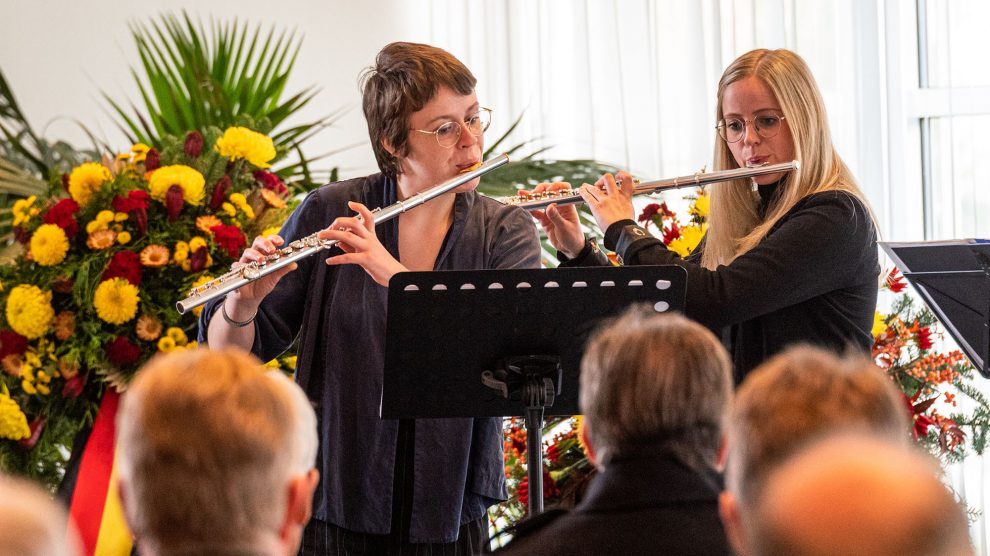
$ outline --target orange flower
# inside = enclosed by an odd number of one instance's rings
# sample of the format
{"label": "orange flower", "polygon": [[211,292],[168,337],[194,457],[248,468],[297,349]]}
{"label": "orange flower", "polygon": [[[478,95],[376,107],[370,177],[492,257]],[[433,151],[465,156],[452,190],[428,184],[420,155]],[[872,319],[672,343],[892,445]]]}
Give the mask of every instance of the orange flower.
{"label": "orange flower", "polygon": [[142,315],[138,320],[136,324],[136,331],[137,335],[141,340],[148,341],[155,341],[161,334],[163,325],[160,320],[155,317],[148,315]]}
{"label": "orange flower", "polygon": [[168,248],[160,245],[149,245],[142,250],[140,254],[140,260],[142,265],[148,267],[160,267],[165,265],[168,263],[170,254]]}
{"label": "orange flower", "polygon": [[286,207],[286,202],[282,199],[281,199],[277,193],[271,190],[267,189],[261,189],[261,196],[265,202],[269,205],[274,208],[282,208]]}
{"label": "orange flower", "polygon": [[73,312],[69,311],[62,311],[56,315],[53,325],[55,330],[55,335],[59,340],[64,341],[71,337],[75,330],[75,316]]}
{"label": "orange flower", "polygon": [[97,250],[103,250],[115,245],[116,233],[111,230],[97,230],[90,234],[87,240],[87,245],[90,249]]}
{"label": "orange flower", "polygon": [[222,225],[222,222],[215,215],[204,215],[198,217],[196,220],[196,225],[197,229],[205,233],[212,235],[212,228],[215,226]]}

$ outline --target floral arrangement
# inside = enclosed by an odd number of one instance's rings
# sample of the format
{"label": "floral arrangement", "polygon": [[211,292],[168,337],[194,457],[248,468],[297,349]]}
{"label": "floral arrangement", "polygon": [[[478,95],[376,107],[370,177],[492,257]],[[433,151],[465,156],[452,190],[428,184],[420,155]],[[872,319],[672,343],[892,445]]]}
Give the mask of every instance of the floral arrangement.
{"label": "floral arrangement", "polygon": [[682,222],[674,211],[669,209],[666,202],[648,204],[643,210],[637,219],[648,231],[652,222],[656,227],[660,238],[667,248],[682,257],[686,257],[694,252],[707,231],[707,219],[710,203],[710,198],[705,190],[700,189],[692,196],[687,199],[691,201],[688,208],[689,218],[687,222]]}
{"label": "floral arrangement", "polygon": [[[267,168],[280,156],[268,135],[236,125],[222,131],[216,128],[190,132],[183,138],[166,137],[159,150],[140,143],[113,158],[83,163],[51,182],[48,197],[20,199],[13,207],[14,236],[22,248],[14,263],[0,266],[0,460],[0,470],[32,476],[50,485],[57,484],[74,435],[91,420],[105,387],[123,389],[139,366],[156,353],[195,348],[196,318],[202,308],[181,316],[173,305],[192,288],[225,271],[254,235],[275,233],[290,211],[285,184]],[[293,368],[294,360],[287,358],[269,364]]]}
{"label": "floral arrangement", "polygon": [[[971,383],[974,379],[974,369],[958,349],[941,354],[935,347],[942,334],[936,330],[937,321],[934,315],[927,307],[917,308],[911,296],[904,292],[908,284],[896,268],[888,273],[882,288],[899,296],[894,301],[890,312],[886,314],[876,312],[873,333],[874,337],[873,356],[876,362],[898,386],[904,394],[906,404],[912,414],[914,438],[934,455],[948,461],[962,460],[971,449],[979,454],[984,451],[990,426],[990,401]],[[970,443],[966,445],[967,427],[970,434]]]}
{"label": "floral arrangement", "polygon": [[[873,358],[904,394],[905,407],[912,414],[914,439],[942,461],[959,461],[971,452],[983,454],[990,431],[990,401],[973,385],[974,369],[957,349],[944,354],[936,348],[941,337],[934,314],[925,307],[920,308],[906,291],[907,285],[902,275],[894,268],[888,274],[880,290],[898,295],[888,313],[875,312]],[[579,442],[580,416],[548,420],[543,441],[544,455],[544,491],[546,504],[571,507],[579,500],[583,489],[595,472]],[[690,218],[684,223],[664,202],[646,205],[637,219],[648,228],[652,223],[665,245],[683,257],[693,253],[707,230],[708,195],[701,189],[688,199]],[[491,509],[489,514],[495,530],[500,532],[525,517],[528,498],[526,467],[526,432],[519,420],[513,418],[505,420],[504,433],[505,468],[510,500]]]}

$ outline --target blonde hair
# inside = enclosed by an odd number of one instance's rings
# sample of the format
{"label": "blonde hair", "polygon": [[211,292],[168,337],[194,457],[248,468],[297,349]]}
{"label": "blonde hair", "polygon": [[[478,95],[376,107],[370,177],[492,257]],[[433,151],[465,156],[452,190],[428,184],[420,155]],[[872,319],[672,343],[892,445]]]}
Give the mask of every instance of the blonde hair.
{"label": "blonde hair", "polygon": [[313,412],[293,398],[287,379],[273,380],[258,360],[239,350],[215,351],[200,349],[154,357],[141,371],[123,398],[118,420],[119,465],[127,519],[137,538],[152,551],[197,549],[206,552],[254,546],[267,535],[277,535],[286,509],[289,480],[300,472],[302,457],[311,458],[315,441],[315,418],[301,419],[301,411]]}
{"label": "blonde hair", "polygon": [[610,323],[592,338],[581,361],[580,388],[580,407],[585,416],[584,425],[601,464],[605,466],[628,450],[668,447],[683,463],[697,469],[713,467],[721,437],[723,419],[731,397],[731,364],[727,353],[716,337],[706,328],[680,315],[660,315],[648,306],[634,306]]}
{"label": "blonde hair", "polygon": [[824,434],[842,429],[859,430],[896,442],[906,443],[910,432],[908,409],[902,395],[882,370],[861,354],[851,354],[841,357],[821,349],[807,346],[797,346],[785,350],[754,370],[737,390],[727,424],[729,449],[725,474],[726,489],[735,495],[740,504],[750,508],[755,507],[767,475],[798,448]]}
{"label": "blonde hair", "polygon": [[[777,222],[805,196],[824,191],[844,191],[856,198],[865,206],[876,226],[870,206],[851,173],[833,146],[824,104],[816,82],[804,60],[792,51],[781,49],[775,50],[757,49],[740,56],[727,68],[720,79],[717,96],[716,120],[723,119],[723,99],[727,86],[749,77],[755,77],[768,86],[779,103],[792,137],[795,155],[802,167],[790,173],[778,193],[778,198],[761,221],[758,213],[759,199],[746,179],[721,184],[711,189],[709,225],[701,260],[703,267],[712,270],[728,264],[760,243]],[[714,166],[717,171],[739,168],[726,142],[715,135]]]}

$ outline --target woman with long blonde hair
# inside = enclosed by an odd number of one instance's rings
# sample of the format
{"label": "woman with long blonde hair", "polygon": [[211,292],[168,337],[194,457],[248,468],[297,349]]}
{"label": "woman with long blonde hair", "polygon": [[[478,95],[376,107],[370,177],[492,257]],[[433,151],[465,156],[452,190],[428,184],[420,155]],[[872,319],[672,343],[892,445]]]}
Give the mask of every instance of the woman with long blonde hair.
{"label": "woman with long blonde hair", "polygon": [[[714,165],[717,171],[800,160],[800,170],[714,185],[706,237],[695,253],[682,259],[633,221],[632,179],[624,173],[603,175],[594,186],[584,184],[579,191],[605,234],[605,246],[618,254],[623,264],[678,264],[688,271],[686,314],[714,329],[726,329],[739,381],[750,370],[791,343],[809,343],[840,351],[852,346],[865,351],[870,348],[879,270],[874,219],[867,200],[833,146],[822,97],[807,64],[792,51],[757,49],[740,56],[724,71],[718,87]],[[547,232],[564,266],[608,264],[596,245],[584,238],[573,206],[552,207],[533,213]],[[538,190],[557,186],[542,185]]]}

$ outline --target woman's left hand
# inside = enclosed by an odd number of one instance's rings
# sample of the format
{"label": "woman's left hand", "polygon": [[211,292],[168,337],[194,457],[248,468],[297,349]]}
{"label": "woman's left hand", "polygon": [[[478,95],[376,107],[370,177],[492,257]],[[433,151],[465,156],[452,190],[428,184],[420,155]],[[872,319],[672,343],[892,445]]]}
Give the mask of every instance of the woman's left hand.
{"label": "woman's left hand", "polygon": [[345,253],[325,259],[328,265],[356,264],[362,267],[376,283],[386,287],[394,274],[408,270],[388,252],[376,236],[374,218],[370,210],[363,204],[353,201],[348,203],[349,208],[356,211],[360,217],[339,217],[327,228],[319,232],[319,237],[323,239],[338,240],[338,245]]}
{"label": "woman's left hand", "polygon": [[615,177],[608,173],[604,174],[594,185],[583,184],[579,190],[582,197],[591,210],[601,230],[606,231],[610,225],[621,220],[630,219],[634,217],[632,198],[634,191],[633,178],[627,172],[618,172]]}

